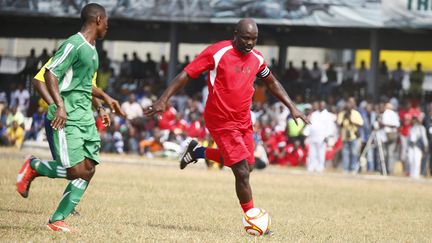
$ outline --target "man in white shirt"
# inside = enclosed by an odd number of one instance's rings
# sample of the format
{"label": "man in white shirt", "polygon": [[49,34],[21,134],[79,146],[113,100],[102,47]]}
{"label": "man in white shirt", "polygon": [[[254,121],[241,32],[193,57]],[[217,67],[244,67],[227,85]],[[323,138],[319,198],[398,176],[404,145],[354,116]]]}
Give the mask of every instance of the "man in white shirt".
{"label": "man in white shirt", "polygon": [[399,115],[393,110],[393,105],[386,103],[385,106],[384,111],[381,116],[380,124],[382,128],[383,136],[384,148],[385,158],[387,173],[391,174],[393,171],[395,159],[396,152],[395,151],[398,133],[398,129],[400,125]]}
{"label": "man in white shirt", "polygon": [[139,103],[137,101],[136,103],[136,98],[134,94],[130,94],[132,95],[129,95],[128,101],[124,102],[121,106],[122,110],[125,112],[128,119],[132,119],[143,116],[143,110]]}
{"label": "man in white shirt", "polygon": [[332,131],[330,127],[334,126],[334,120],[326,109],[326,104],[323,100],[321,103],[317,102],[313,102],[313,111],[310,117],[311,124],[306,127],[304,132],[308,135],[307,141],[309,142],[309,151],[307,161],[307,170],[311,172],[315,171],[320,172],[324,171],[325,165],[326,141]]}
{"label": "man in white shirt", "polygon": [[18,87],[19,88],[16,90],[11,94],[11,98],[12,102],[11,103],[17,106],[18,111],[22,112],[25,116],[27,114],[27,110],[29,106],[29,103],[30,95],[28,91],[29,90],[24,89],[24,85],[23,84],[19,84]]}

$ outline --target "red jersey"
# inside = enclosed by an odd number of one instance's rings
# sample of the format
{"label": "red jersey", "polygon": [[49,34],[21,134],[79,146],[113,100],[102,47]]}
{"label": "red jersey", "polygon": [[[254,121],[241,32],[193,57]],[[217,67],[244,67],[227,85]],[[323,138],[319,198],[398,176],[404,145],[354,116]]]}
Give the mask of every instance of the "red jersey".
{"label": "red jersey", "polygon": [[192,78],[196,78],[203,72],[208,71],[208,88],[209,94],[204,113],[204,117],[207,127],[214,130],[236,128],[243,129],[250,128],[252,124],[251,120],[250,109],[254,92],[253,84],[256,77],[265,78],[270,75],[270,71],[265,62],[261,53],[254,49],[250,53],[244,54],[234,48],[232,41],[222,41],[209,46],[202,52],[189,64],[185,67],[184,71]]}

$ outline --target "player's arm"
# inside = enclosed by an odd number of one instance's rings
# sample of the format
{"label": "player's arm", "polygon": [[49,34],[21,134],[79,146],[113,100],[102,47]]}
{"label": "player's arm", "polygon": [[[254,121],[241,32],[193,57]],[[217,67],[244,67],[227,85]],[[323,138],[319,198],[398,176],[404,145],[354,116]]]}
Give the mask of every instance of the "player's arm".
{"label": "player's arm", "polygon": [[94,97],[92,97],[92,104],[96,111],[97,111],[99,116],[100,116],[105,127],[110,126],[111,122],[109,114],[106,112],[101,102],[98,98]]}
{"label": "player's arm", "polygon": [[171,83],[158,100],[154,102],[152,106],[146,108],[144,112],[145,116],[152,116],[156,114],[164,112],[166,108],[166,105],[170,97],[172,96],[184,87],[191,78],[185,71],[183,71],[177,75],[173,80]]}
{"label": "player's arm", "polygon": [[269,91],[277,98],[286,106],[288,107],[293,117],[295,122],[297,123],[296,120],[298,118],[302,119],[306,124],[310,123],[308,118],[302,113],[297,109],[294,103],[286,92],[285,90],[280,83],[274,76],[271,72],[267,77],[263,78],[262,79],[266,85]]}
{"label": "player's arm", "polygon": [[40,80],[34,79],[33,78],[32,83],[36,90],[44,101],[49,105],[53,104],[54,102],[49,92],[45,83],[46,82],[41,82]]}
{"label": "player's arm", "polygon": [[117,100],[111,97],[102,90],[100,88],[93,86],[92,89],[92,96],[103,100],[104,101],[109,105],[111,109],[114,113],[118,114],[123,117],[126,117],[126,115],[123,110],[122,110],[120,105]]}
{"label": "player's arm", "polygon": [[64,103],[62,98],[61,98],[59,89],[58,85],[58,81],[57,77],[52,74],[51,71],[47,70],[44,75],[45,80],[48,91],[57,107],[55,114],[55,116],[51,123],[51,126],[55,129],[59,129],[63,128],[66,122],[67,116]]}

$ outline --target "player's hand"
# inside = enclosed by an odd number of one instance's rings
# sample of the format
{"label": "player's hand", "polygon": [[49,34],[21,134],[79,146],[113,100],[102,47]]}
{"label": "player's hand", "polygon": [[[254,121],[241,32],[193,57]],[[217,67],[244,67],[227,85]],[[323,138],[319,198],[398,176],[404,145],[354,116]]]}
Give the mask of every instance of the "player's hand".
{"label": "player's hand", "polygon": [[56,110],[54,118],[51,123],[52,128],[55,129],[55,130],[64,128],[67,118],[67,116],[66,111],[64,106],[58,106]]}
{"label": "player's hand", "polygon": [[309,117],[307,117],[302,113],[296,109],[293,109],[293,111],[291,111],[291,114],[294,119],[294,120],[296,124],[297,125],[298,125],[297,120],[297,118],[299,118],[303,120],[305,124],[310,124],[310,122],[308,118]]}
{"label": "player's hand", "polygon": [[111,125],[111,120],[109,114],[104,110],[106,109],[100,109],[99,111],[99,115],[101,119],[104,126],[107,127]]}
{"label": "player's hand", "polygon": [[144,109],[144,114],[148,117],[155,116],[153,115],[160,114],[165,111],[166,107],[166,102],[163,101],[159,99],[150,106]]}
{"label": "player's hand", "polygon": [[124,118],[126,117],[126,113],[122,110],[120,105],[118,101],[112,98],[110,98],[107,100],[106,101],[110,107],[110,108],[112,111],[114,113],[118,115],[119,115]]}

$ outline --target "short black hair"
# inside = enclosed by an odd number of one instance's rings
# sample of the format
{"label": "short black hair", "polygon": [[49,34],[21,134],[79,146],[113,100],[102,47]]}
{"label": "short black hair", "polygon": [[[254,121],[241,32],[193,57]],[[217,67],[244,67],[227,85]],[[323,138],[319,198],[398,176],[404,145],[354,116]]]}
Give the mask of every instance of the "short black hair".
{"label": "short black hair", "polygon": [[85,24],[91,22],[93,18],[95,18],[98,16],[106,15],[106,12],[104,7],[96,3],[90,3],[86,5],[85,5],[83,9],[81,11],[81,20],[83,24]]}

